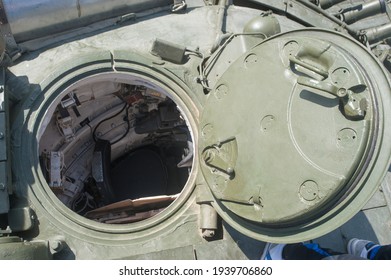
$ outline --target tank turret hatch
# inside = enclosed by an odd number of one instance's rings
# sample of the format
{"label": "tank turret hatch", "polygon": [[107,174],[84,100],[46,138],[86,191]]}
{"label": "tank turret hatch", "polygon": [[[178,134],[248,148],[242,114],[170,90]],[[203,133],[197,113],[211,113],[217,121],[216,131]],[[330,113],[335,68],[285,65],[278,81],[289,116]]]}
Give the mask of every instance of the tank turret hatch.
{"label": "tank turret hatch", "polygon": [[388,79],[382,68],[365,48],[343,35],[328,31],[309,29],[274,36],[258,45],[233,62],[210,93],[200,121],[199,154],[202,172],[214,198],[213,205],[226,222],[240,231],[256,239],[273,242],[293,242],[307,240],[324,234],[338,227],[356,214],[376,190],[389,166],[390,152],[390,142],[382,140],[390,135],[390,88]]}

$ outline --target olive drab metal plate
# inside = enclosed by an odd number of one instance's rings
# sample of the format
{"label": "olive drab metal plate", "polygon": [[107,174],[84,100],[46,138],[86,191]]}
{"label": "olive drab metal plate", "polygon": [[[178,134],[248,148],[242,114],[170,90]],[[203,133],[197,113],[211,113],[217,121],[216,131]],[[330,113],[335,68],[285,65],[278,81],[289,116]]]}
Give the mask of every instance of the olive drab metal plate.
{"label": "olive drab metal plate", "polygon": [[[360,191],[364,186],[359,183],[373,154],[373,146],[382,143],[377,133],[381,122],[376,107],[381,101],[372,85],[377,82],[369,78],[361,61],[371,64],[372,57],[359,57],[345,50],[345,46],[357,47],[355,43],[343,36],[324,31],[297,31],[274,37],[255,47],[233,63],[216,84],[210,94],[200,122],[200,146],[201,170],[218,204],[227,212],[258,225],[290,227],[313,221],[337,207],[352,193]],[[376,188],[372,185],[364,187]]]}

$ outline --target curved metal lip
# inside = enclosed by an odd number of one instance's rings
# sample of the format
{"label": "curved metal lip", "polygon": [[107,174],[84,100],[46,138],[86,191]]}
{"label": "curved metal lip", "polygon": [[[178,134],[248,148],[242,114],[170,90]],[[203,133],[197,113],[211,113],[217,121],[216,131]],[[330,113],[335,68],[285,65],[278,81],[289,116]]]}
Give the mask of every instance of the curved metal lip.
{"label": "curved metal lip", "polygon": [[[162,212],[155,216],[146,220],[129,224],[117,225],[103,224],[83,217],[75,213],[69,209],[61,202],[58,199],[50,189],[39,167],[35,167],[35,172],[40,182],[40,190],[47,200],[46,203],[50,203],[58,212],[54,213],[48,212],[57,222],[65,223],[55,215],[59,215],[74,224],[97,232],[111,234],[128,234],[145,230],[161,224],[175,214],[186,202],[189,198],[195,185],[197,169],[197,157],[193,157],[193,167],[188,180],[178,198]],[[141,73],[137,71],[132,72],[132,69],[127,69],[130,71],[106,72],[105,70],[100,73],[95,73],[92,75],[88,75],[68,85],[65,89],[60,84],[56,89],[52,89],[53,85],[44,91],[51,91],[51,96],[56,95],[55,100],[48,100],[42,104],[40,109],[41,117],[40,123],[36,122],[34,126],[38,136],[42,133],[42,126],[44,118],[49,113],[48,109],[56,100],[60,100],[62,95],[68,90],[81,82],[87,82],[94,78],[102,79],[112,77],[118,79],[122,76],[124,80],[130,82],[130,77],[146,83],[160,87],[178,106],[185,119],[194,140],[193,145],[196,145],[195,123],[191,114],[184,104],[180,96],[169,86],[168,77],[160,77],[152,76],[151,73]],[[33,190],[41,205],[43,204],[39,194]],[[38,154],[34,153],[34,157],[37,162]],[[36,144],[38,148],[38,142],[35,138]]]}

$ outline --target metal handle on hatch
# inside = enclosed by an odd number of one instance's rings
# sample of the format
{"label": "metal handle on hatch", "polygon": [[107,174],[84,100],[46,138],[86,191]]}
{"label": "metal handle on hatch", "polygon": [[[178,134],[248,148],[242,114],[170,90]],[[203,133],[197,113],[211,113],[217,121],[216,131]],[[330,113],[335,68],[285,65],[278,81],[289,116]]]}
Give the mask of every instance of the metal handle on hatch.
{"label": "metal handle on hatch", "polygon": [[301,66],[323,77],[326,79],[329,75],[329,73],[328,72],[308,63],[302,60],[296,56],[290,56],[289,58],[290,62]]}

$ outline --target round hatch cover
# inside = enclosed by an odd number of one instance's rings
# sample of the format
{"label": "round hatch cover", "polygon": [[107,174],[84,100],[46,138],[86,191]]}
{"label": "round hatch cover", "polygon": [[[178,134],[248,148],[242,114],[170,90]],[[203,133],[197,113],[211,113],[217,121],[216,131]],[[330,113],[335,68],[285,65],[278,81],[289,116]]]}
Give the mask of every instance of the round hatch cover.
{"label": "round hatch cover", "polygon": [[235,61],[219,80],[209,95],[200,123],[200,147],[201,169],[215,199],[214,206],[227,222],[248,235],[265,241],[288,242],[302,241],[319,236],[338,227],[357,213],[375,191],[389,166],[390,144],[382,139],[390,137],[390,91],[388,79],[374,57],[356,42],[338,33],[318,30],[291,32],[276,36],[260,44]]}

